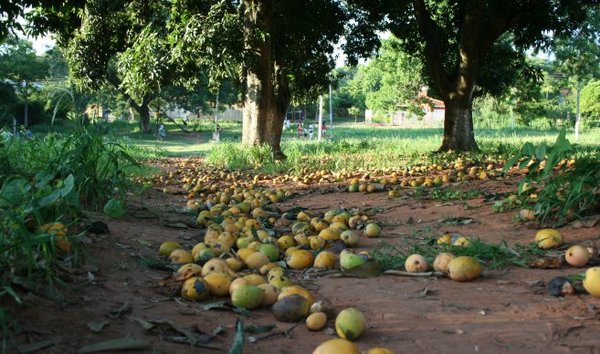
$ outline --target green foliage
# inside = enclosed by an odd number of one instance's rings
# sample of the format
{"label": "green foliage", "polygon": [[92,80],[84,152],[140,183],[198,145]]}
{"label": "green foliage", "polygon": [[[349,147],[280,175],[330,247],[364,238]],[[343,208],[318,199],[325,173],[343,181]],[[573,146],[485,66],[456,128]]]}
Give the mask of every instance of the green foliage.
{"label": "green foliage", "polygon": [[23,90],[20,84],[27,81],[30,85],[34,81],[44,78],[48,71],[48,63],[42,58],[37,56],[32,46],[31,42],[19,38],[12,34],[0,47],[0,78],[11,80],[17,84],[17,90]]}
{"label": "green foliage", "polygon": [[9,176],[2,179],[2,185],[0,189],[0,232],[3,236],[0,241],[0,294],[4,293],[9,295],[15,302],[21,302],[18,294],[12,289],[11,284],[19,277],[25,277],[33,281],[38,281],[52,285],[57,281],[54,262],[58,251],[55,244],[55,237],[43,228],[46,223],[58,221],[69,222],[76,222],[76,218],[80,211],[79,199],[74,186],[74,179],[71,174],[64,179],[57,179],[53,175],[40,171],[32,180],[19,176]]}
{"label": "green foliage", "polygon": [[473,104],[473,116],[476,127],[480,128],[503,127],[508,127],[511,125],[510,106],[510,102],[496,98],[486,93],[485,95],[475,98]]}
{"label": "green foliage", "polygon": [[34,139],[20,139],[15,137],[6,142],[0,159],[7,168],[1,172],[7,175],[16,174],[26,176],[32,176],[39,171],[44,171],[58,179],[64,179],[71,174],[75,180],[75,188],[79,195],[84,207],[96,209],[103,207],[105,202],[111,198],[116,197],[122,198],[128,187],[126,172],[132,167],[139,166],[137,162],[130,157],[123,146],[103,134],[101,127],[93,126],[64,137],[58,134],[50,134],[43,136],[34,135]]}
{"label": "green foliage", "polygon": [[[506,163],[505,169],[509,168],[519,161],[518,167],[523,168],[528,166],[529,171],[524,179],[519,185],[519,193],[537,193],[534,209],[535,215],[544,223],[560,225],[575,217],[578,218],[584,216],[588,212],[597,208],[600,202],[599,188],[600,182],[600,162],[596,156],[579,153],[565,137],[564,129],[558,136],[553,145],[541,144],[536,146],[531,143],[525,143],[519,152]],[[574,158],[574,162],[567,162]]]}
{"label": "green foliage", "polygon": [[[283,132],[282,149],[288,157],[284,162],[271,160],[269,151],[265,151],[259,156],[264,156],[267,160],[250,162],[246,148],[237,141],[240,132],[230,133],[236,129],[232,123],[223,131],[227,138],[219,144],[215,144],[205,150],[199,146],[188,153],[193,153],[207,151],[207,162],[235,169],[255,169],[259,171],[286,172],[300,171],[304,167],[315,170],[324,170],[339,171],[345,169],[351,171],[386,169],[398,170],[416,164],[445,164],[456,159],[462,155],[432,153],[436,148],[442,133],[442,129],[410,129],[395,127],[377,127],[350,124],[336,125],[333,130],[334,139],[325,143],[314,140],[296,139],[296,130]],[[518,129],[480,129],[480,140],[481,152],[462,156],[467,159],[479,161],[507,159],[517,151],[525,140],[541,143],[545,141],[550,141],[556,137],[555,131],[516,128]],[[595,151],[597,140],[600,136],[600,130],[594,130],[581,137],[580,142],[582,150]],[[179,149],[177,142],[173,142],[175,149]]]}
{"label": "green foliage", "polygon": [[586,122],[588,126],[600,126],[600,81],[593,81],[584,87],[581,92],[581,112],[586,118],[585,122]]}
{"label": "green foliage", "polygon": [[[127,169],[138,165],[125,151],[124,147],[97,131],[95,126],[65,137],[57,134],[35,135],[31,140],[3,134],[0,143],[0,298],[11,298],[18,303],[21,299],[12,285],[17,284],[32,289],[43,289],[48,294],[55,294],[55,287],[60,280],[56,271],[59,262],[75,267],[80,255],[77,242],[77,234],[71,234],[70,227],[78,225],[83,208],[98,209],[103,206],[107,215],[114,217],[124,214],[123,204],[126,192],[130,186],[126,174]],[[9,320],[0,307],[0,327],[6,333]]]}
{"label": "green foliage", "polygon": [[401,107],[405,107],[415,103],[416,96],[425,80],[421,77],[422,61],[402,51],[399,40],[392,36],[382,42],[382,46],[377,56],[367,64],[359,67],[358,72],[347,85],[352,90],[365,97],[366,107],[378,111],[396,111]]}
{"label": "green foliage", "polygon": [[[39,100],[35,102],[30,102],[35,94],[38,90],[36,83],[46,77],[49,67],[47,61],[42,57],[37,56],[30,42],[11,35],[0,47],[0,81],[6,81],[2,84],[6,95],[0,101],[0,109],[5,110],[0,113],[0,117],[4,116],[5,120],[14,117],[22,124],[27,125],[31,122],[38,123],[44,120],[43,104]],[[12,86],[12,92],[6,85]],[[14,99],[16,94],[19,99]]]}
{"label": "green foliage", "polygon": [[213,148],[206,159],[207,163],[222,167],[237,169],[260,168],[266,165],[276,164],[270,147],[266,145],[249,146],[244,146],[237,143],[227,142],[222,142]]}
{"label": "green foliage", "polygon": [[405,240],[402,245],[396,245],[386,242],[382,242],[376,245],[371,254],[374,259],[380,264],[382,270],[395,269],[403,269],[406,258],[412,254],[419,254],[426,258],[430,265],[439,253],[444,252],[448,252],[458,256],[470,256],[477,259],[490,269],[501,269],[510,266],[515,266],[526,267],[529,262],[539,256],[543,255],[546,252],[538,249],[537,245],[533,244],[526,245],[516,244],[511,248],[504,242],[496,244],[483,241],[479,239],[469,238],[469,246],[455,246],[447,244],[437,244],[436,238],[428,238],[424,241],[415,243],[414,240]]}
{"label": "green foliage", "polygon": [[347,111],[349,115],[351,115],[354,119],[355,122],[357,122],[357,118],[361,113],[361,109],[355,106],[351,106]]}

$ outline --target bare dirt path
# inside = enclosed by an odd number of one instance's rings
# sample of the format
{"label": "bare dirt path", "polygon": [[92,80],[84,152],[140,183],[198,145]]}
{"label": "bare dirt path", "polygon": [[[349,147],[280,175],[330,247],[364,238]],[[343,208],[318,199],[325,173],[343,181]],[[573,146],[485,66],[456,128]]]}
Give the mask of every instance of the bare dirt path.
{"label": "bare dirt path", "polygon": [[[302,280],[319,298],[336,309],[352,306],[362,310],[368,321],[368,331],[355,342],[363,350],[377,346],[385,346],[399,353],[600,353],[600,299],[585,295],[556,298],[547,295],[544,284],[557,275],[577,273],[573,268],[546,270],[511,267],[503,270],[485,270],[482,278],[470,283],[459,283],[443,278],[413,278],[387,275],[366,279],[321,277]],[[137,351],[143,353],[209,353],[227,352],[234,338],[236,320],[241,317],[245,324],[276,324],[279,331],[289,329],[292,324],[277,322],[268,309],[253,310],[249,318],[229,311],[204,310],[202,305],[167,296],[157,285],[169,272],[150,269],[141,265],[140,256],[156,255],[160,243],[170,239],[191,246],[200,241],[200,230],[185,225],[193,223],[194,217],[179,211],[186,205],[182,195],[172,195],[150,190],[140,197],[135,197],[128,215],[118,220],[100,219],[106,222],[111,232],[105,235],[90,234],[87,240],[87,265],[78,270],[73,270],[64,301],[51,301],[32,294],[25,295],[23,305],[12,312],[21,324],[22,333],[16,337],[20,343],[52,339],[58,343],[37,352],[48,353],[75,353],[82,346],[108,339],[127,337],[143,339],[152,347]],[[405,198],[389,199],[386,193],[307,193],[280,204],[283,209],[298,205],[322,212],[339,207],[377,207],[383,211],[375,217],[384,224],[382,238],[362,240],[361,248],[369,249],[382,240],[401,246],[415,238],[439,235],[444,232],[458,232],[487,241],[529,243],[536,231],[512,221],[512,213],[493,214],[489,203],[480,198],[461,202],[445,202]],[[301,324],[287,336],[279,335],[245,344],[244,353],[311,353],[320,342],[334,337],[330,331],[310,332]],[[223,349],[219,351],[174,343],[144,329],[136,319],[169,321],[179,327],[211,333],[220,326],[225,330],[209,343]],[[600,227],[590,228],[565,228],[561,230],[567,242],[597,243],[600,238]],[[499,192],[510,190],[513,186],[502,181],[485,181],[471,183],[466,187]],[[476,222],[466,225],[447,225],[439,223],[441,219],[459,216],[470,217]]]}

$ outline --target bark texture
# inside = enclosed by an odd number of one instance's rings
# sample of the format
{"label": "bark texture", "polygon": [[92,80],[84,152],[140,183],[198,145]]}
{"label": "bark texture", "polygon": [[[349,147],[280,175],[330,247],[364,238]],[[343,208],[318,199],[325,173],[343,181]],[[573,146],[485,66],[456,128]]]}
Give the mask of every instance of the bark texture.
{"label": "bark texture", "polygon": [[[258,145],[267,144],[272,150],[275,159],[286,159],[280,145],[284,119],[290,100],[289,84],[281,68],[272,58],[272,44],[269,35],[272,31],[272,0],[245,0],[246,49],[252,56],[246,72],[246,90],[243,114],[243,128],[242,143],[250,145]],[[262,35],[257,35],[258,31]]]}
{"label": "bark texture", "polygon": [[445,33],[434,20],[424,0],[412,0],[420,34],[425,42],[425,59],[431,80],[446,106],[444,125],[444,139],[439,151],[474,151],[478,150],[473,128],[472,106],[474,89],[482,58],[490,49],[493,44],[510,25],[510,19],[517,16],[510,12],[495,14],[491,17],[485,15],[489,12],[486,8],[487,1],[478,0],[466,2],[459,28],[458,49],[455,65],[448,65],[447,61],[443,54],[447,46],[447,39],[439,34]]}

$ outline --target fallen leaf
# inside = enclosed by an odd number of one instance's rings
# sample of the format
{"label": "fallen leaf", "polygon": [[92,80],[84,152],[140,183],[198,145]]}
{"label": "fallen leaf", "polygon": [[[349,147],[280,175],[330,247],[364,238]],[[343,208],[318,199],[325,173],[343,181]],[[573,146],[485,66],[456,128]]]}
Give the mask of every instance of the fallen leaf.
{"label": "fallen leaf", "polygon": [[222,310],[231,311],[235,313],[240,314],[247,317],[250,316],[251,312],[246,309],[238,307],[234,307],[229,300],[220,300],[222,301],[217,301],[205,304],[202,307],[203,310]]}
{"label": "fallen leaf", "polygon": [[270,324],[259,326],[252,324],[250,325],[245,327],[245,331],[248,333],[257,334],[268,332],[277,327],[276,324]]}
{"label": "fallen leaf", "polygon": [[197,331],[201,333],[195,333],[191,330],[181,327],[170,321],[162,320],[146,320],[129,316],[128,317],[129,319],[141,325],[143,329],[153,334],[158,335],[164,340],[180,343],[185,343],[191,345],[211,349],[220,350],[221,348],[208,344],[214,339],[214,335],[209,335],[201,331]]}
{"label": "fallen leaf", "polygon": [[176,222],[174,223],[163,223],[164,226],[172,228],[181,229],[185,229],[189,228],[187,224],[180,222]]}
{"label": "fallen leaf", "polygon": [[467,225],[471,224],[475,222],[475,220],[469,217],[451,217],[440,220],[440,223],[450,225]]}
{"label": "fallen leaf", "polygon": [[151,241],[138,239],[137,242],[142,245],[145,246],[149,247],[153,247],[153,243]]}
{"label": "fallen leaf", "polygon": [[118,308],[116,309],[111,310],[109,314],[108,313],[108,317],[113,319],[117,319],[123,315],[132,311],[132,306],[128,303],[126,302]]}
{"label": "fallen leaf", "polygon": [[149,330],[153,328],[154,326],[153,324],[145,320],[130,316],[127,316],[127,318],[141,325],[144,330]]}
{"label": "fallen leaf", "polygon": [[126,350],[132,350],[147,349],[151,347],[150,343],[144,340],[136,338],[128,337],[123,337],[125,338],[120,338],[99,342],[81,347],[78,352],[82,354],[85,353],[91,353],[111,351]]}
{"label": "fallen leaf", "polygon": [[236,323],[236,333],[233,344],[232,345],[229,351],[229,354],[242,354],[244,345],[244,327],[242,319],[238,319]]}
{"label": "fallen leaf", "polygon": [[596,215],[588,217],[572,222],[572,226],[574,228],[590,228],[594,227],[599,224],[600,219],[600,215]]}
{"label": "fallen leaf", "polygon": [[556,269],[561,268],[563,262],[561,258],[557,257],[550,258],[546,257],[541,257],[543,258],[538,258],[528,263],[528,267],[530,268],[541,269]]}
{"label": "fallen leaf", "polygon": [[225,333],[226,331],[225,327],[223,325],[219,325],[213,330],[213,334],[214,336]]}
{"label": "fallen leaf", "polygon": [[58,336],[49,339],[37,342],[24,345],[20,345],[17,347],[17,351],[21,353],[26,353],[35,352],[50,346],[58,344],[62,341],[62,337]]}
{"label": "fallen leaf", "polygon": [[100,332],[103,328],[109,324],[109,321],[104,321],[100,322],[89,322],[86,324],[88,328],[92,331],[96,333]]}

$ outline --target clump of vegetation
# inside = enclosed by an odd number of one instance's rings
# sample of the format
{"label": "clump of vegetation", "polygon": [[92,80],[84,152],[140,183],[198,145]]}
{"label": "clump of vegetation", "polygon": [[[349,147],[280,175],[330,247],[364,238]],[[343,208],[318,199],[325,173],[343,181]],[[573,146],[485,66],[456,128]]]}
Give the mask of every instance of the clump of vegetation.
{"label": "clump of vegetation", "polygon": [[537,218],[544,224],[560,225],[575,218],[579,218],[598,208],[600,204],[600,162],[595,155],[577,150],[565,137],[564,129],[559,135],[553,145],[542,143],[537,146],[527,142],[516,155],[506,163],[505,170],[511,167],[520,159],[519,168],[528,168],[528,174],[519,185],[519,194],[525,194],[533,197],[533,209]]}
{"label": "clump of vegetation", "polygon": [[[124,147],[92,128],[82,130],[65,137],[55,133],[29,139],[15,136],[0,141],[0,164],[2,168],[0,178],[0,256],[0,297],[8,296],[19,304],[21,300],[14,284],[33,290],[41,288],[48,290],[42,295],[50,295],[59,282],[58,263],[65,262],[72,266],[77,265],[79,259],[78,238],[82,230],[77,227],[84,209],[103,209],[109,216],[121,214],[122,202],[130,185],[127,174],[130,167],[139,165],[125,151]],[[9,321],[5,312],[0,307],[0,326],[6,332]],[[37,284],[34,288],[29,284]]]}
{"label": "clump of vegetation", "polygon": [[394,269],[401,269],[404,265],[407,257],[412,254],[416,254],[423,255],[430,265],[437,255],[442,252],[449,252],[457,256],[470,256],[475,258],[486,265],[489,269],[500,269],[512,265],[523,267],[527,267],[530,262],[536,258],[544,255],[547,252],[539,249],[535,243],[526,245],[516,244],[511,248],[504,242],[496,244],[483,241],[479,239],[469,239],[468,245],[438,244],[434,238],[418,243],[412,243],[405,247],[399,246],[386,242],[379,243],[372,251],[372,256],[380,265],[383,270]]}

